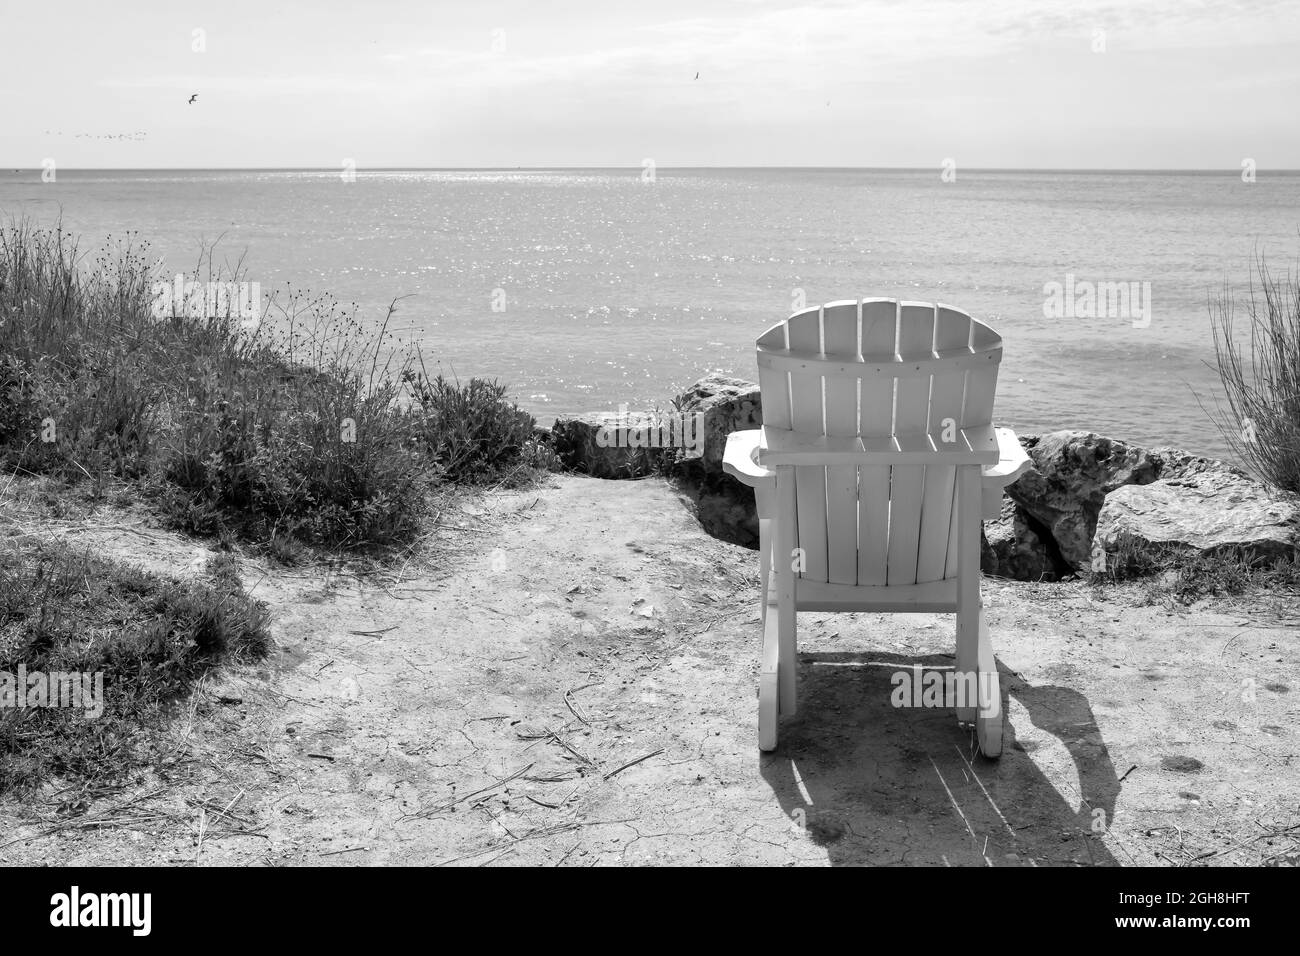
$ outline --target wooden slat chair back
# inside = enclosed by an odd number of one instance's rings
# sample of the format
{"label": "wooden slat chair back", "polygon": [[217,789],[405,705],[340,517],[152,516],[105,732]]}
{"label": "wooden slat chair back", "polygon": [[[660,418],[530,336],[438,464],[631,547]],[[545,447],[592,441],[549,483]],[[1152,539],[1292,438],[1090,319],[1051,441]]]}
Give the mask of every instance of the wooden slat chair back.
{"label": "wooden slat chair back", "polygon": [[979,586],[980,517],[997,515],[1004,487],[1029,468],[1029,461],[1011,430],[993,426],[993,407],[1003,342],[998,334],[963,311],[947,306],[885,298],[836,301],[799,312],[765,332],[756,343],[765,426],[728,435],[724,470],[755,489],[760,531],[761,614],[764,636],[760,683],[760,748],[775,748],[777,716],[795,711],[797,611],[949,612],[957,615],[956,670],[981,679],[980,703],[958,706],[958,719],[975,729],[982,753],[1000,754],[1002,720],[996,666],[981,608]]}
{"label": "wooden slat chair back", "polygon": [[[947,443],[958,448],[962,430],[991,426],[1001,346],[1000,335],[962,311],[946,306],[879,298],[836,302],[805,310],[774,326],[758,340],[758,361],[765,425],[821,436],[893,438],[900,449],[921,450]],[[796,467],[797,533],[805,580],[835,584],[896,585],[932,582],[956,576],[955,465],[931,465]]]}

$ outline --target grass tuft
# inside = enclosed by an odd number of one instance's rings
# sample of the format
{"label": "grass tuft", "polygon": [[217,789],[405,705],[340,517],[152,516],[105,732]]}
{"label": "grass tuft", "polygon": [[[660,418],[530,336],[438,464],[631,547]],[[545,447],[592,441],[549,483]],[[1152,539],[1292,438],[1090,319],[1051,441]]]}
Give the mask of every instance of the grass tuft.
{"label": "grass tuft", "polygon": [[1215,340],[1216,362],[1227,404],[1217,401],[1211,415],[1230,448],[1259,479],[1274,487],[1300,494],[1300,284],[1294,274],[1274,276],[1262,255],[1256,258],[1243,308],[1249,325],[1244,337],[1238,324],[1238,299],[1228,288],[1211,305],[1211,322]]}
{"label": "grass tuft", "polygon": [[[233,555],[220,554],[209,562],[202,578],[186,581],[168,580],[60,543],[0,541],[0,697],[10,694],[0,707],[0,792],[31,789],[50,776],[112,784],[159,757],[162,731],[176,701],[185,695],[200,676],[221,662],[264,658],[270,647],[267,610],[243,591]],[[84,709],[15,706],[16,681],[20,666],[27,672],[102,675],[102,713],[88,720]]]}
{"label": "grass tuft", "polygon": [[1144,591],[1139,604],[1192,604],[1207,598],[1229,598],[1262,595],[1294,601],[1300,598],[1300,557],[1294,554],[1267,558],[1239,549],[1224,549],[1212,552],[1192,552],[1177,548],[1155,549],[1130,545],[1107,557],[1107,569],[1103,572],[1090,572],[1088,582],[1099,588],[1132,585]]}

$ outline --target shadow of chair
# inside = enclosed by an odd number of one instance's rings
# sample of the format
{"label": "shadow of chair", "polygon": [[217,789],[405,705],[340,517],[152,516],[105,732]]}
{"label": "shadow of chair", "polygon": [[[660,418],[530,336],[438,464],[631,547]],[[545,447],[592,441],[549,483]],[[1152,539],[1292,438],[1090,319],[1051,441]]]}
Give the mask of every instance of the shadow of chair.
{"label": "shadow of chair", "polygon": [[1072,688],[1029,684],[1000,666],[1006,719],[1003,756],[996,762],[980,757],[970,734],[954,727],[952,708],[917,709],[892,707],[893,675],[919,665],[925,669],[952,668],[953,655],[910,656],[869,651],[862,653],[801,653],[801,698],[808,704],[785,724],[778,750],[755,758],[792,824],[826,850],[832,865],[1120,865],[1099,835],[1111,821],[1121,786],[1087,698]]}

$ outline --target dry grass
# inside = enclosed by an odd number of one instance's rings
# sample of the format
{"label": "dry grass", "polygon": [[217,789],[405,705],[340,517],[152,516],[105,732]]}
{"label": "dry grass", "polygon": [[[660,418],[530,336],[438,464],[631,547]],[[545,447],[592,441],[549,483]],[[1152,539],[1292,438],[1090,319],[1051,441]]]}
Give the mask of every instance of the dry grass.
{"label": "dry grass", "polygon": [[1240,304],[1248,323],[1248,336],[1242,336],[1238,323],[1239,302],[1230,287],[1211,305],[1211,321],[1215,339],[1217,369],[1223,385],[1226,403],[1216,400],[1212,416],[1230,448],[1258,478],[1277,488],[1300,494],[1300,286],[1294,274],[1273,275],[1262,255],[1256,261],[1244,303]]}
{"label": "dry grass", "polygon": [[[207,564],[200,577],[185,581],[165,578],[96,555],[59,540],[39,535],[14,535],[0,542],[0,674],[12,679],[20,672],[102,675],[102,712],[88,718],[89,708],[7,706],[0,709],[0,790],[34,788],[50,777],[116,782],[156,757],[158,735],[170,719],[175,704],[202,675],[221,661],[259,658],[267,652],[270,641],[266,609],[243,591],[233,556],[221,554]],[[10,694],[27,691],[11,683]]]}

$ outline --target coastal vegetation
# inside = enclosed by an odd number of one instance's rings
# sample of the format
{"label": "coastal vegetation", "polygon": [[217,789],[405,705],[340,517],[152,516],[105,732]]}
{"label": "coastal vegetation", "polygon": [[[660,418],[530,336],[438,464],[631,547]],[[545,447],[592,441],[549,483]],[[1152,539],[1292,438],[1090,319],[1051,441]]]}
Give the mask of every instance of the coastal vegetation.
{"label": "coastal vegetation", "polygon": [[62,543],[27,535],[0,541],[0,698],[0,791],[29,789],[54,776],[96,786],[118,782],[144,763],[164,772],[170,761],[158,731],[173,714],[175,702],[211,667],[223,661],[253,660],[265,655],[270,645],[267,610],[243,591],[234,558],[222,553],[190,581],[169,580]]}
{"label": "coastal vegetation", "polygon": [[[1263,481],[1286,491],[1300,494],[1300,282],[1292,272],[1282,275],[1272,272],[1262,254],[1256,260],[1244,297],[1227,288],[1211,305],[1211,319],[1215,337],[1216,363],[1226,397],[1226,406],[1218,403],[1216,421],[1231,450]],[[1243,312],[1248,326],[1243,330],[1240,320]]]}
{"label": "coastal vegetation", "polygon": [[[223,660],[259,657],[269,647],[266,610],[242,590],[231,553],[236,547],[286,563],[343,555],[381,562],[410,552],[428,523],[434,503],[461,486],[525,485],[551,463],[548,449],[536,441],[534,420],[507,400],[504,386],[476,379],[462,383],[427,374],[419,350],[400,344],[389,330],[396,302],[376,332],[364,329],[355,309],[327,296],[289,289],[249,322],[234,297],[195,303],[163,297],[147,243],[130,233],[87,255],[64,228],[19,220],[0,228],[0,480],[6,502],[0,520],[0,670],[102,672],[107,704],[103,717],[87,721],[73,709],[0,707],[0,790],[54,774],[96,778],[122,774],[150,753],[147,733],[137,739],[127,728],[159,726],[166,709],[209,668]],[[47,514],[103,505],[143,504],[161,526],[210,540],[219,554],[190,581],[172,581],[43,538],[9,508],[17,488],[33,482]],[[192,276],[204,288],[240,286],[241,268],[224,269],[207,248]]]}
{"label": "coastal vegetation", "polygon": [[[256,545],[287,537],[312,545],[346,549],[404,545],[418,533],[431,489],[441,484],[518,484],[548,460],[533,438],[534,420],[506,399],[504,386],[476,379],[464,384],[426,375],[419,350],[399,343],[389,328],[396,302],[375,332],[364,329],[355,310],[330,296],[290,289],[251,324],[240,320],[231,301],[222,315],[176,303],[160,316],[147,245],[132,235],[116,239],[85,263],[73,235],[20,220],[0,231],[0,460],[15,474],[49,474],[101,489],[109,479],[129,479],[172,525],[202,535],[228,535]],[[211,284],[240,284],[239,267],[224,275],[209,248],[194,272]]]}

